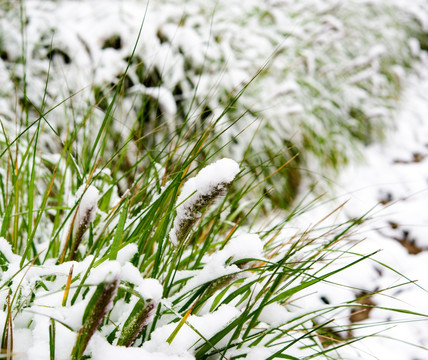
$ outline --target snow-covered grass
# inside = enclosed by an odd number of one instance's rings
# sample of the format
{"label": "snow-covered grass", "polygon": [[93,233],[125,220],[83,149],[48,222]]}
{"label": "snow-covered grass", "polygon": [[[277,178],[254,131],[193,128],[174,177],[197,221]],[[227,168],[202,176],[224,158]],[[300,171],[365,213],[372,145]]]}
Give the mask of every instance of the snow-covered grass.
{"label": "snow-covered grass", "polygon": [[[291,354],[304,344],[310,354],[334,352],[335,348],[323,349],[315,334],[326,323],[314,324],[314,315],[336,313],[338,305],[294,313],[292,303],[301,291],[327,279],[341,269],[319,269],[313,265],[331,262],[326,257],[353,222],[326,231],[315,237],[308,231],[293,239],[280,233],[284,223],[257,231],[244,223],[257,206],[257,201],[240,204],[243,196],[255,183],[246,183],[237,163],[230,159],[196,165],[196,159],[211,140],[208,132],[202,133],[197,145],[182,150],[183,164],[168,175],[169,147],[158,155],[157,162],[142,168],[132,178],[129,190],[119,195],[119,181],[96,160],[86,177],[72,176],[85,173],[68,150],[47,162],[32,145],[38,135],[37,130],[31,138],[25,134],[6,144],[5,169],[12,169],[4,186],[4,212],[1,243],[1,300],[4,305],[2,347],[7,357],[29,359],[80,359],[84,355],[94,359],[112,356],[111,352],[130,357],[149,356],[154,359],[172,358],[241,357],[254,352],[272,359],[282,353]],[[272,322],[272,309],[282,308],[282,317]],[[226,192],[233,182],[241,184],[242,191]],[[359,256],[343,264],[343,269],[365,259]],[[112,168],[121,161],[119,156],[107,162]],[[101,145],[106,135],[102,135],[94,146]],[[336,249],[340,258],[347,251]],[[31,200],[33,204],[31,211],[25,210]]]}
{"label": "snow-covered grass", "polygon": [[[282,207],[289,207],[302,183],[314,182],[357,156],[359,145],[368,143],[382,136],[384,128],[393,126],[393,117],[402,84],[418,55],[418,38],[422,38],[427,26],[425,2],[369,1],[306,0],[268,1],[248,0],[243,8],[241,1],[219,1],[207,5],[205,0],[178,1],[154,1],[146,5],[136,1],[111,1],[108,6],[96,1],[73,2],[67,1],[56,2],[24,1],[22,12],[18,4],[10,4],[1,21],[1,51],[5,60],[2,65],[9,73],[3,71],[3,117],[14,124],[17,102],[29,101],[41,110],[44,100],[50,109],[68,97],[72,107],[59,107],[49,113],[49,121],[57,133],[65,137],[69,122],[73,127],[98,128],[114,92],[111,88],[124,73],[130,58],[131,62],[118,97],[122,99],[115,110],[116,120],[109,125],[116,135],[108,145],[114,149],[131,136],[137,153],[173,131],[192,132],[217,120],[214,132],[223,132],[217,147],[223,149],[223,156],[235,156],[261,180],[281,168],[266,180],[266,188],[276,187],[279,191],[268,194],[271,201]],[[76,150],[88,166],[92,153],[78,141]],[[26,13],[25,41],[22,47],[19,21],[21,12]],[[47,138],[48,146],[56,153],[62,148],[60,139]],[[131,59],[137,32],[144,18],[144,26],[135,54]],[[49,64],[49,92],[44,91]],[[291,166],[281,167],[298,153]],[[91,137],[90,133],[79,131],[79,137]],[[240,132],[241,141],[229,143]],[[223,131],[231,122],[236,123],[227,131]],[[128,154],[127,161],[134,162],[134,158]],[[24,92],[23,80],[28,81]],[[16,88],[17,96],[10,99]]]}
{"label": "snow-covered grass", "polygon": [[[136,2],[24,2],[3,4],[1,21],[1,61],[0,208],[2,221],[0,231],[0,320],[2,357],[20,359],[90,359],[130,358],[172,359],[243,358],[252,359],[337,357],[359,339],[355,312],[368,313],[375,305],[366,300],[365,286],[355,286],[361,295],[341,302],[302,307],[302,299],[325,283],[344,289],[350,288],[332,280],[372,256],[353,252],[354,231],[364,219],[359,217],[335,223],[339,208],[292,232],[290,228],[307,209],[323,202],[320,198],[294,206],[283,220],[270,221],[263,209],[289,206],[301,182],[310,183],[302,167],[313,165],[312,171],[345,163],[358,142],[366,143],[379,136],[400,92],[404,77],[419,56],[416,37],[422,32],[423,14],[416,5],[406,11],[381,2],[292,1],[270,2],[249,1],[245,8],[237,1],[220,1],[211,10],[204,1],[186,2],[159,1],[147,7]],[[422,319],[426,315],[391,307],[387,311],[411,314]]]}

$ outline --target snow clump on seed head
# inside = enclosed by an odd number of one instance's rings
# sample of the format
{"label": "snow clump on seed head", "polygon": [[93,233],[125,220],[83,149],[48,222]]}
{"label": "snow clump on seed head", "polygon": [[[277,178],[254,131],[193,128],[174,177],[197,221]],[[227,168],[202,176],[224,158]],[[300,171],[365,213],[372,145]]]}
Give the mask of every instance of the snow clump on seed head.
{"label": "snow clump on seed head", "polygon": [[205,167],[194,177],[190,179],[184,184],[180,195],[177,200],[177,214],[175,219],[173,228],[170,233],[170,239],[173,244],[176,245],[187,237],[193,225],[200,216],[200,211],[207,206],[224,193],[239,172],[239,164],[233,160],[227,158],[223,158]]}
{"label": "snow clump on seed head", "polygon": [[86,185],[82,185],[77,191],[76,196],[78,199],[80,198],[79,206],[76,221],[77,226],[84,224],[88,224],[94,221],[98,207],[97,205],[99,193],[97,189],[94,186],[90,185],[85,189]]}

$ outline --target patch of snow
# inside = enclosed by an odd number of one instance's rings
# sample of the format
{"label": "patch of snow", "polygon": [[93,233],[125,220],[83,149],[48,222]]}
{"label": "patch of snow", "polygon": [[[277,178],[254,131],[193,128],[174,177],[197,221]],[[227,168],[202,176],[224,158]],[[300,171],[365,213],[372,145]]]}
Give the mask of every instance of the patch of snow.
{"label": "patch of snow", "polygon": [[127,262],[129,262],[132,258],[138,251],[138,247],[135,243],[132,243],[128,244],[118,251],[117,256],[117,260],[122,266]]}
{"label": "patch of snow", "polygon": [[138,268],[136,267],[132,264],[128,262],[122,265],[121,276],[121,280],[124,281],[128,282],[132,284],[139,285],[142,281],[142,276]]}
{"label": "patch of snow", "polygon": [[118,261],[105,261],[99,266],[92,269],[88,277],[87,282],[89,284],[97,285],[104,282],[113,282],[115,279],[120,278],[121,272],[121,267]]}
{"label": "patch of snow", "polygon": [[152,351],[148,351],[144,348],[126,347],[114,346],[109,344],[106,339],[95,333],[88,346],[88,352],[90,353],[93,360],[116,360],[119,358],[123,360],[148,359],[153,360],[194,360],[194,357],[187,353],[179,354],[167,354],[157,351],[160,349],[155,349]]}
{"label": "patch of snow", "polygon": [[232,238],[221,251],[214,255],[217,258],[221,258],[225,260],[231,258],[235,261],[246,259],[257,259],[261,260],[264,258],[263,253],[263,243],[258,235],[246,233],[247,234],[241,234],[237,236]]}
{"label": "patch of snow", "polygon": [[1,252],[9,263],[19,263],[21,260],[21,256],[14,254],[12,250],[11,245],[7,240],[2,237],[0,237],[0,254]]}
{"label": "patch of snow", "polygon": [[285,324],[291,320],[291,315],[289,311],[283,306],[277,303],[273,303],[263,307],[263,309],[259,317],[259,320],[264,322],[274,327],[278,327]]}
{"label": "patch of snow", "polygon": [[136,290],[146,299],[154,300],[155,302],[159,302],[162,296],[163,291],[163,287],[162,286],[158,280],[154,279],[146,278],[148,279],[143,279],[140,284]]}
{"label": "patch of snow", "polygon": [[172,323],[158,328],[152,333],[150,341],[144,343],[143,348],[149,351],[161,351],[166,354],[185,354],[190,350],[195,348],[200,337],[196,331],[186,324],[188,323],[206,338],[210,338],[223,328],[241,313],[233,306],[227,305],[222,305],[217,311],[200,316],[194,315],[190,315],[186,322],[177,334],[171,344],[165,342],[179,323]]}

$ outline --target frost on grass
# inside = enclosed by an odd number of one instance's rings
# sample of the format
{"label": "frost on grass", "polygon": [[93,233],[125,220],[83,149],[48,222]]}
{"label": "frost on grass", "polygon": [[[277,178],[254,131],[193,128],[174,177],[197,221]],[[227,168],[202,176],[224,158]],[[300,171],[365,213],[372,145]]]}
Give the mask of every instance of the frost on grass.
{"label": "frost on grass", "polygon": [[200,211],[210,205],[214,200],[223,195],[239,171],[239,165],[233,160],[225,158],[203,168],[196,176],[188,180],[183,186],[181,193],[176,202],[177,206],[176,211],[177,212],[173,227],[170,233],[170,239],[173,244],[176,245],[185,240],[195,222],[201,216]]}

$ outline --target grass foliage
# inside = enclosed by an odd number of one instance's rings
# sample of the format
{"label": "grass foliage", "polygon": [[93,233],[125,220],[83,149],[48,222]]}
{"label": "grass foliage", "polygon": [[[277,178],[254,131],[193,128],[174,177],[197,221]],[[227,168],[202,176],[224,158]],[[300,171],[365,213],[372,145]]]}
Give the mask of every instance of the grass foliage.
{"label": "grass foliage", "polygon": [[[70,122],[74,128],[99,126],[114,95],[122,100],[115,107],[116,120],[110,124],[118,134],[104,146],[118,149],[131,133],[137,151],[144,151],[175,131],[192,132],[197,140],[199,130],[216,121],[215,133],[220,135],[216,147],[225,156],[232,154],[243,162],[261,180],[280,168],[266,183],[265,188],[276,187],[277,193],[264,192],[274,205],[286,208],[292,204],[302,184],[314,183],[357,156],[359,147],[381,137],[385,128],[392,126],[393,111],[397,104],[403,80],[418,56],[418,40],[424,36],[417,6],[400,7],[384,2],[292,1],[261,4],[258,0],[247,1],[244,9],[240,1],[221,1],[209,6],[203,0],[194,0],[183,5],[181,1],[151,2],[146,7],[132,2],[122,4],[115,2],[106,7],[96,3],[82,4],[24,2],[25,6],[7,5],[2,27],[1,53],[12,76],[4,80],[3,91],[6,97],[17,88],[19,96],[5,105],[5,117],[13,123],[16,101],[25,102],[25,94],[37,108],[41,108],[44,96],[50,107],[69,97],[71,106],[53,111],[50,116],[51,125],[63,140]],[[136,32],[143,18],[145,23],[141,39],[132,57]],[[111,90],[122,76],[129,63],[120,93]],[[47,141],[52,152],[60,152],[61,141]],[[44,89],[48,65],[51,64],[48,93]],[[30,19],[22,26],[18,23],[22,13]],[[83,144],[89,135],[83,132],[78,144]],[[20,41],[20,27],[25,35],[24,42]],[[27,79],[26,95],[21,89]],[[282,167],[292,158],[293,164]],[[91,150],[78,148],[79,153]]]}
{"label": "grass foliage", "polygon": [[[302,175],[297,169],[306,161],[306,153],[318,155],[320,163],[333,166],[346,162],[341,147],[347,141],[370,142],[378,124],[368,112],[378,105],[388,107],[398,94],[399,84],[392,65],[410,66],[410,54],[401,52],[404,38],[394,39],[396,48],[369,55],[370,62],[354,63],[353,68],[342,59],[355,59],[361,45],[335,49],[320,36],[297,34],[301,22],[309,29],[312,20],[322,9],[300,17],[298,4],[284,16],[297,22],[292,31],[282,29],[260,35],[263,41],[272,36],[266,50],[246,69],[245,78],[231,84],[222,83],[203,89],[212,79],[207,74],[239,70],[226,68],[230,59],[210,58],[212,49],[206,46],[199,67],[170,31],[197,31],[192,16],[165,19],[155,44],[168,44],[185,76],[175,80],[167,70],[148,63],[134,35],[132,48],[120,54],[123,62],[114,77],[101,80],[96,75],[89,89],[76,88],[70,80],[68,94],[60,93],[57,77],[61,67],[76,60],[59,33],[59,41],[50,33],[34,42],[29,32],[25,5],[35,6],[21,1],[21,7],[8,5],[8,13],[21,31],[19,55],[3,40],[2,66],[11,65],[5,86],[15,95],[2,95],[1,101],[7,104],[1,117],[0,148],[0,259],[1,349],[3,358],[14,358],[14,332],[42,334],[29,350],[51,358],[103,358],[105,346],[140,347],[142,356],[158,351],[186,352],[190,359],[238,359],[257,350],[262,358],[308,359],[318,356],[337,358],[341,348],[359,339],[352,336],[353,323],[337,324],[333,318],[356,309],[374,306],[356,301],[306,310],[299,308],[295,301],[320,282],[326,282],[337,273],[371,257],[351,253],[345,239],[362,218],[328,228],[319,223],[289,238],[282,229],[311,204],[298,204],[282,222],[261,226],[259,215],[268,195],[274,204],[288,207],[296,190]],[[187,182],[224,154],[239,154],[240,172],[232,182],[218,184],[200,196],[183,221],[174,222],[183,202],[177,200]],[[285,124],[274,111],[274,104],[263,100],[265,87],[277,76],[296,85],[289,100],[306,105]],[[352,18],[353,7],[323,9],[323,24],[333,33],[362,31]],[[260,24],[278,22],[276,9],[260,9],[253,2],[241,25],[245,30],[254,19]],[[380,14],[374,5],[363,9],[368,18],[363,33],[378,36],[381,30],[368,28]],[[211,23],[208,43],[222,45],[215,13],[207,13]],[[107,36],[102,49],[122,49],[122,35]],[[358,90],[361,96],[354,104],[341,96],[350,85],[353,94]],[[331,20],[338,14],[351,26],[345,30]],[[268,314],[281,308],[277,321],[268,322]],[[315,58],[305,57],[305,48],[316,47]],[[170,240],[170,232],[178,226],[176,246]],[[376,95],[368,111],[363,104],[366,98]],[[167,96],[172,96],[176,109],[172,111]],[[145,26],[152,26],[143,22],[139,35],[144,37]],[[249,137],[247,127],[260,129]],[[295,44],[299,36],[312,41]],[[281,178],[276,192],[268,191]],[[321,53],[330,53],[328,58],[316,57]],[[340,142],[331,139],[341,132]],[[330,64],[340,64],[337,69],[329,69]],[[260,103],[268,108],[266,113],[259,108]],[[406,23],[406,31],[417,31]],[[69,348],[60,347],[65,338]],[[103,345],[91,347],[91,340]],[[384,14],[392,22],[395,16]],[[376,76],[369,74],[376,67]]]}

